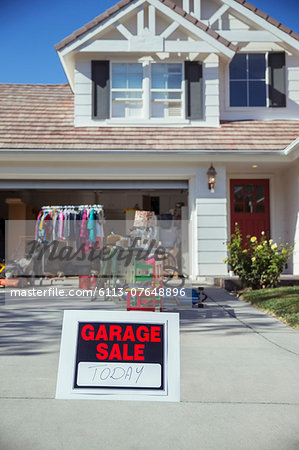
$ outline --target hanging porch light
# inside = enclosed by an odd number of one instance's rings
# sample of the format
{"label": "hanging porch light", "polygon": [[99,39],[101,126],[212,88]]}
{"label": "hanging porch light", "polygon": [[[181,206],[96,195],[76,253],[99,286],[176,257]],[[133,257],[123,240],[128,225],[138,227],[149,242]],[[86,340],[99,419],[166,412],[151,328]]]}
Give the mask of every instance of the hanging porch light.
{"label": "hanging porch light", "polygon": [[208,183],[209,189],[212,193],[215,192],[215,187],[216,177],[217,173],[214,167],[213,168],[213,164],[211,164],[211,165],[207,172],[208,178]]}

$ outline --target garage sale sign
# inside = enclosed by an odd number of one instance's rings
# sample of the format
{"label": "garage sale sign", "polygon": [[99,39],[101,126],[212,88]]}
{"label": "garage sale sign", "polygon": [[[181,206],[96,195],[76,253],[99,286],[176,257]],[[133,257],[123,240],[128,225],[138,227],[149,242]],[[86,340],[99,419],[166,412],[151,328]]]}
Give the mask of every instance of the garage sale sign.
{"label": "garage sale sign", "polygon": [[77,311],[65,311],[64,315],[57,384],[56,399],[99,399],[167,401],[179,401],[180,390],[179,341],[179,317],[176,313],[136,312]]}

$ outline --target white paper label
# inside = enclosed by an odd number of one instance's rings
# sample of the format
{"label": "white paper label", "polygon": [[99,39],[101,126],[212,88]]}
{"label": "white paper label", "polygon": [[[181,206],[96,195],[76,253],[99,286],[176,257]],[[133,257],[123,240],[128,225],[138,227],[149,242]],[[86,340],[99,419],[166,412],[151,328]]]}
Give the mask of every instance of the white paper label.
{"label": "white paper label", "polygon": [[153,388],[158,388],[162,385],[161,368],[160,364],[120,363],[102,363],[80,362],[78,366],[77,383],[78,386],[84,386],[88,387],[93,386],[103,387],[107,386],[116,387],[130,387]]}

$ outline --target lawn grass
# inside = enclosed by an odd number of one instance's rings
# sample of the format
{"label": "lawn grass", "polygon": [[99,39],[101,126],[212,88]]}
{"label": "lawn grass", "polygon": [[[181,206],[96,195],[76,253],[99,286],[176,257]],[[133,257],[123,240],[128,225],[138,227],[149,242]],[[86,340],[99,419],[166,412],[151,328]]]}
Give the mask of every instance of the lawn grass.
{"label": "lawn grass", "polygon": [[295,286],[293,287],[284,287],[272,289],[249,291],[244,291],[241,296],[242,299],[257,307],[261,310],[281,320],[294,328],[299,329],[299,286]]}

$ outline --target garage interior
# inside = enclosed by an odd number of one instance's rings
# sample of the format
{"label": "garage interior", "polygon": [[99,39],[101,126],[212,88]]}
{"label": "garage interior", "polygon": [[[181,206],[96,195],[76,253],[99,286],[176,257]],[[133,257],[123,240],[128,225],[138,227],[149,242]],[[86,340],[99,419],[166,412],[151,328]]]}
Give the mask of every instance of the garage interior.
{"label": "garage interior", "polygon": [[[44,183],[40,181],[30,182],[23,181],[12,183],[14,187],[7,185],[8,189],[0,189],[0,260],[5,260],[5,252],[7,253],[5,230],[6,220],[13,221],[17,220],[31,223],[31,231],[40,210],[43,206],[58,205],[84,205],[101,204],[104,208],[105,223],[109,223],[109,231],[106,225],[105,236],[112,231],[120,234],[125,232],[125,221],[128,217],[126,212],[134,210],[153,211],[157,217],[167,214],[172,214],[175,219],[188,219],[188,181],[172,181],[152,181],[144,182],[136,181],[100,182],[50,182]],[[17,248],[21,237],[32,233],[28,230],[20,229],[19,237],[13,236],[13,246]]]}

